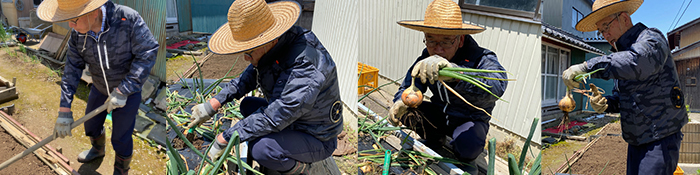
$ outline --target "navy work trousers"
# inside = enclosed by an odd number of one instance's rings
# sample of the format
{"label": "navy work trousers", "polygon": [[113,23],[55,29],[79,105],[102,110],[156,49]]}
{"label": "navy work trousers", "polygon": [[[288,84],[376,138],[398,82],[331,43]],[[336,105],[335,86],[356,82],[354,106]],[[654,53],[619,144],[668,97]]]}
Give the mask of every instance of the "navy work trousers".
{"label": "navy work trousers", "polygon": [[[112,112],[112,131],[111,142],[116,154],[123,157],[128,157],[132,155],[133,145],[132,135],[135,124],[135,116],[137,115],[142,93],[138,92],[128,96],[126,104],[123,108],[114,109]],[[86,136],[93,138],[99,137],[104,131],[104,123],[107,113],[105,110],[84,123],[85,132]],[[104,104],[108,97],[100,92],[93,86],[91,86],[91,90],[89,94],[86,109],[86,114],[99,107]]]}
{"label": "navy work trousers", "polygon": [[644,174],[667,175],[672,175],[676,169],[679,158],[679,151],[683,135],[680,131],[676,133],[656,141],[638,146],[628,145],[627,164],[627,174],[630,175]]}
{"label": "navy work trousers", "polygon": [[486,143],[486,138],[489,128],[489,123],[482,121],[470,121],[453,117],[449,117],[441,110],[444,108],[429,102],[424,101],[418,108],[425,116],[422,123],[410,123],[414,120],[403,117],[401,122],[405,125],[416,129],[416,133],[426,140],[426,145],[434,149],[438,146],[443,145],[438,141],[445,136],[449,136],[453,139],[450,143],[457,154],[456,156],[462,161],[467,162],[474,161],[483,150]]}
{"label": "navy work trousers", "polygon": [[[307,163],[311,163],[323,160],[331,156],[337,145],[337,139],[332,139],[324,142],[307,133],[286,128],[279,132],[274,132],[256,139],[249,141],[249,149],[254,160],[255,160],[263,166],[278,171],[287,171],[293,168],[297,161]],[[246,117],[256,111],[261,107],[269,105],[265,99],[256,97],[246,97],[241,101],[240,106],[241,114]]]}

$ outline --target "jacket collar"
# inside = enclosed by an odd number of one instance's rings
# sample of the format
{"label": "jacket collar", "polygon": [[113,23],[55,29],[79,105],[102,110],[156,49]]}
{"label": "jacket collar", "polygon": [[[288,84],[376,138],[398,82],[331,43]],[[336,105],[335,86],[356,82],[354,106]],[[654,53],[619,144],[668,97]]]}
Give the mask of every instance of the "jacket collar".
{"label": "jacket collar", "polygon": [[482,56],[486,53],[487,50],[479,46],[473,38],[469,35],[465,35],[465,40],[464,38],[463,46],[456,51],[455,56],[450,61],[461,65],[465,65],[473,68],[477,66],[480,61]]}
{"label": "jacket collar", "polygon": [[306,44],[297,42],[305,42],[305,40],[298,40],[296,36],[302,35],[309,30],[304,30],[297,26],[293,26],[293,27],[279,37],[277,38],[279,39],[276,45],[272,48],[264,55],[263,55],[258,63],[259,68],[265,67],[276,64],[283,68],[291,67],[294,62],[296,57],[302,53],[305,50]]}
{"label": "jacket collar", "polygon": [[615,50],[615,47],[611,47],[611,51],[615,52],[620,51],[624,51],[629,50],[633,43],[635,43],[637,39],[641,32],[648,28],[645,25],[641,23],[637,23],[623,34],[615,43],[617,47],[617,50]]}

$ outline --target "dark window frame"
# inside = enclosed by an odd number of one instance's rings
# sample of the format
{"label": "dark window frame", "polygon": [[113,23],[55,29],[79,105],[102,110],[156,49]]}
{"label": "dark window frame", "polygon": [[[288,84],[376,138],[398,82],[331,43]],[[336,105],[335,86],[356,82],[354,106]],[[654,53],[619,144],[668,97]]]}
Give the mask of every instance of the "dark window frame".
{"label": "dark window frame", "polygon": [[692,76],[693,77],[686,77],[686,81],[685,84],[686,82],[685,86],[688,87],[695,87],[697,85],[697,81],[696,77]]}
{"label": "dark window frame", "polygon": [[459,5],[462,9],[492,13],[505,15],[526,18],[531,19],[535,19],[539,21],[541,19],[537,19],[542,15],[539,13],[542,0],[536,0],[537,4],[534,12],[525,11],[496,7],[481,5],[477,5],[466,3],[465,0],[459,0]]}

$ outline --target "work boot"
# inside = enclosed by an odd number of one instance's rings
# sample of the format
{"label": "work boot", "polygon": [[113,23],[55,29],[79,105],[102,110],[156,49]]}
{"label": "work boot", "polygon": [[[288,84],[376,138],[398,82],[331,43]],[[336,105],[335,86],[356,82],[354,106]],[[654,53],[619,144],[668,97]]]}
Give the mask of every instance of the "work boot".
{"label": "work boot", "polygon": [[116,154],[115,154],[114,173],[112,174],[117,175],[127,175],[130,168],[130,165],[131,159],[133,155],[128,157],[123,157]]}
{"label": "work boot", "polygon": [[96,159],[97,158],[104,157],[105,155],[105,135],[103,132],[101,135],[96,138],[90,137],[90,139],[92,147],[88,150],[81,152],[78,156],[77,160],[82,163],[86,163]]}
{"label": "work boot", "polygon": [[296,163],[294,167],[293,167],[289,170],[284,172],[280,172],[280,174],[285,175],[298,175],[309,174],[310,164],[297,161],[296,162]]}

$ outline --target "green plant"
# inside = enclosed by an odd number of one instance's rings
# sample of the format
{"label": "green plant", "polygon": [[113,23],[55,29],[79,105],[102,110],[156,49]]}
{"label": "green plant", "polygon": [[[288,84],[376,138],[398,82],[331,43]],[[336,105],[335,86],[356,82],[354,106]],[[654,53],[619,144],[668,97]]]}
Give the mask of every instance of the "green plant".
{"label": "green plant", "polygon": [[[532,123],[529,134],[523,146],[519,161],[517,161],[514,155],[508,153],[508,162],[509,174],[514,175],[519,175],[523,174],[524,169],[523,168],[525,162],[525,158],[533,135],[536,128],[539,123],[538,122],[539,118],[535,118]],[[489,164],[488,171],[491,175],[495,170],[492,162],[494,161],[495,157],[495,149],[496,139],[492,138],[489,142]],[[533,162],[529,162],[532,166],[528,174],[541,174],[541,161],[542,153],[539,153],[537,157]]]}
{"label": "green plant", "polygon": [[25,44],[18,44],[21,52],[25,54],[27,53],[26,50],[25,46],[23,45]]}
{"label": "green plant", "polygon": [[5,30],[4,26],[0,23],[0,42],[4,42],[8,40],[9,40],[10,37],[8,35]]}

